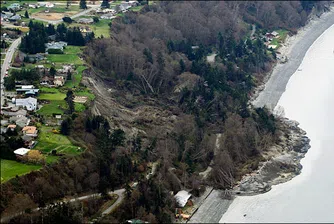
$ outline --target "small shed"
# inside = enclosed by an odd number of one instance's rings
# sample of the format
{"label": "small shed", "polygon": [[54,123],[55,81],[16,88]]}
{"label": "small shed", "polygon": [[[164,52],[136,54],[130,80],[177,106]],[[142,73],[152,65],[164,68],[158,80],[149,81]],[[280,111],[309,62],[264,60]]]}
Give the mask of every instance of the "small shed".
{"label": "small shed", "polygon": [[20,148],[16,150],[15,149],[14,153],[16,156],[21,157],[25,156],[30,150],[31,149],[24,148]]}

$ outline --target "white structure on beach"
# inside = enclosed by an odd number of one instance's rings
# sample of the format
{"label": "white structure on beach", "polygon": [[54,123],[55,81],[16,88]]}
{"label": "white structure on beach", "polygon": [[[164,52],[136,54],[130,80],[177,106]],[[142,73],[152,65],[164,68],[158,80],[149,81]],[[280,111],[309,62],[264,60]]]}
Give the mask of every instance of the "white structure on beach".
{"label": "white structure on beach", "polygon": [[184,207],[188,201],[189,199],[192,195],[186,191],[184,190],[182,190],[178,192],[174,197],[175,198],[177,203],[179,207]]}

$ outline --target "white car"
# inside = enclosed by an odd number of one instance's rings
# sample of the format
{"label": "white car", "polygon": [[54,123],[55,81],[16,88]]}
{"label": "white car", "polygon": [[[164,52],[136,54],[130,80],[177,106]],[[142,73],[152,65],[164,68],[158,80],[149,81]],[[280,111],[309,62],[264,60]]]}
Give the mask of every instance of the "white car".
{"label": "white car", "polygon": [[9,52],[11,52],[10,48],[8,51]]}

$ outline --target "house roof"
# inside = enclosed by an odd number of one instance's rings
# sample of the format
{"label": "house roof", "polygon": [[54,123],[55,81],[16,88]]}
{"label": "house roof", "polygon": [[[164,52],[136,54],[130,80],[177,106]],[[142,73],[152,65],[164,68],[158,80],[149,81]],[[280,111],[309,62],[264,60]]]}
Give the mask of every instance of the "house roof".
{"label": "house roof", "polygon": [[186,204],[188,200],[191,196],[191,194],[184,190],[179,191],[175,196],[174,196],[178,205],[181,207],[184,207]]}
{"label": "house roof", "polygon": [[26,126],[21,130],[27,134],[35,134],[37,129],[35,126]]}
{"label": "house roof", "polygon": [[16,150],[15,149],[14,154],[23,156],[27,154],[30,150],[31,149],[24,148],[20,148]]}
{"label": "house roof", "polygon": [[275,31],[274,30],[271,34],[275,36],[279,35],[279,33]]}
{"label": "house roof", "polygon": [[7,128],[11,128],[15,129],[16,127],[16,125],[15,124],[11,124],[7,126]]}

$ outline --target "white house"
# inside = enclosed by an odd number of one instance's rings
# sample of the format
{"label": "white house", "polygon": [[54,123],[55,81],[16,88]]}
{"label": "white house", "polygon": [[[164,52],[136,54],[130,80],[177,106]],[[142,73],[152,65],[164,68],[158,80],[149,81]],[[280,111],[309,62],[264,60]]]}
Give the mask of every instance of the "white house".
{"label": "white house", "polygon": [[21,106],[25,108],[29,111],[33,111],[37,109],[37,100],[36,98],[28,97],[29,98],[19,99],[15,99],[15,105],[17,106]]}
{"label": "white house", "polygon": [[185,206],[189,199],[192,195],[186,191],[184,190],[182,190],[178,192],[174,197],[175,198],[177,203],[179,207],[183,208]]}
{"label": "white house", "polygon": [[30,150],[31,149],[24,148],[20,148],[14,151],[14,153],[15,155],[21,157],[26,155]]}

